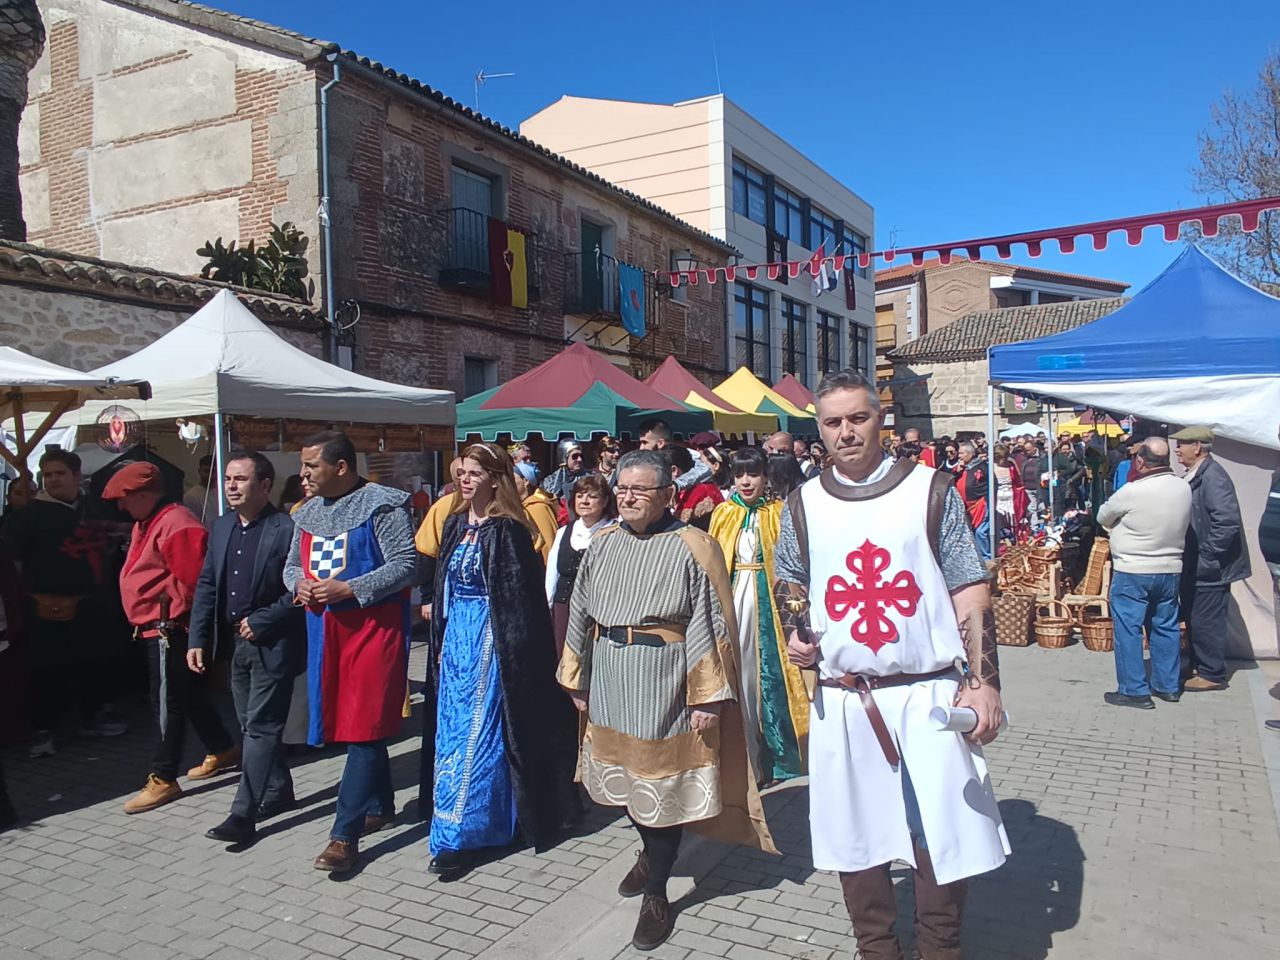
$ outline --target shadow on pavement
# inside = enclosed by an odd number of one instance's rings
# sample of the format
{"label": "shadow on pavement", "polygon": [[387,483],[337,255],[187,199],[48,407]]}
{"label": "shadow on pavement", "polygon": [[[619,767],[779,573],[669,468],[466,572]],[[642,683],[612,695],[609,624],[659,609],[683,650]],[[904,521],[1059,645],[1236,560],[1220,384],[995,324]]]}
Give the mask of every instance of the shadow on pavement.
{"label": "shadow on pavement", "polygon": [[[1006,800],[998,803],[1014,853],[999,870],[971,880],[965,923],[966,956],[1010,956],[1023,960],[1043,960],[1049,956],[1054,934],[1072,929],[1079,923],[1084,877],[1084,853],[1074,828],[1060,821],[1038,815],[1033,804],[1024,800]],[[905,911],[899,915],[909,917],[914,914]]]}
{"label": "shadow on pavement", "polygon": [[[780,855],[742,847],[731,848],[706,874],[698,870],[697,853],[687,859],[683,852],[674,869],[674,876],[688,876],[692,867],[696,886],[672,905],[675,910],[682,911],[721,896],[775,888],[785,880],[803,885],[813,873],[808,831],[808,789],[803,782],[775,788],[762,797],[765,815]],[[689,853],[689,841],[695,834],[687,830],[684,851]]]}

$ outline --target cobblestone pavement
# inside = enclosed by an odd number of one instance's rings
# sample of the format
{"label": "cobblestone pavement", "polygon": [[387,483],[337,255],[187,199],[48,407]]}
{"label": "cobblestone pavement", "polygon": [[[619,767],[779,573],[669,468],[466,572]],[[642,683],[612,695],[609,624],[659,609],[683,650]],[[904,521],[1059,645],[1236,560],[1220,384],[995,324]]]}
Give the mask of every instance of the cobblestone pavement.
{"label": "cobblestone pavement", "polygon": [[[305,808],[266,824],[256,845],[238,854],[202,838],[203,830],[221,820],[233,794],[234,775],[192,787],[186,799],[148,815],[125,817],[119,805],[144,779],[147,742],[141,734],[108,741],[68,741],[56,757],[33,761],[13,749],[3,759],[15,801],[29,822],[0,837],[0,958],[289,959],[301,958],[607,958],[640,956],[627,947],[637,905],[613,892],[633,860],[634,834],[611,810],[595,809],[579,834],[543,855],[512,851],[448,886],[427,875],[425,827],[409,821],[369,839],[361,871],[341,881],[310,869],[331,821],[341,756],[318,753],[296,765],[297,790]],[[1004,868],[973,883],[966,926],[966,957],[1023,960],[1116,957],[1191,958],[1268,955],[1280,934],[1280,845],[1273,792],[1280,737],[1258,730],[1280,686],[1251,665],[1236,673],[1230,689],[1146,712],[1104,707],[1100,695],[1113,686],[1111,658],[1073,647],[1066,650],[1004,649],[1006,700],[1015,726],[987,753],[1015,852]],[[651,955],[669,960],[853,957],[851,930],[834,877],[813,872],[807,845],[806,790],[801,782],[773,792],[765,799],[782,857],[687,842],[671,889],[680,911],[673,940]],[[399,802],[407,805],[416,791],[417,739],[407,737],[392,749]],[[904,915],[910,916],[910,872],[896,869]]]}

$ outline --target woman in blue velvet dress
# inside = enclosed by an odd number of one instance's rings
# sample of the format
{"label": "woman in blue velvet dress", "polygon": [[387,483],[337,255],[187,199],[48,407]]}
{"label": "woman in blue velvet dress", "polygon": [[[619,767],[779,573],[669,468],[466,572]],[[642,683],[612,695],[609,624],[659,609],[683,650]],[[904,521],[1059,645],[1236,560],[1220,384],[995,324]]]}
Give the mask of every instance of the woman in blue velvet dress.
{"label": "woman in blue velvet dress", "polygon": [[428,676],[421,804],[431,811],[430,870],[445,880],[457,879],[469,870],[479,849],[507,846],[520,837],[540,847],[550,840],[564,821],[573,819],[579,801],[572,781],[576,755],[576,720],[571,703],[556,684],[554,642],[543,591],[544,571],[514,485],[510,457],[494,444],[476,444],[466,449],[458,479],[459,509],[446,519],[436,574],[431,659]]}

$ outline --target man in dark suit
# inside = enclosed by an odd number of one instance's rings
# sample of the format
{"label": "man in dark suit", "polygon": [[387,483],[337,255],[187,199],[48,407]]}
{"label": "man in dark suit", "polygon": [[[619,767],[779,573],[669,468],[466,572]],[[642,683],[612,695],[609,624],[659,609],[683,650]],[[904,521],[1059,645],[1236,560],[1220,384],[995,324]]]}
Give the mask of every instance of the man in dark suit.
{"label": "man in dark suit", "polygon": [[205,833],[210,839],[244,845],[256,838],[255,821],[294,808],[293,786],[281,738],[289,709],[295,676],[304,668],[306,652],[304,614],[284,585],[283,572],[293,535],[293,520],[271,504],[269,497],[274,480],[274,465],[259,452],[233,454],[225,468],[224,488],[231,511],[215,520],[193,603],[187,665],[198,674],[230,652],[232,692],[243,736],[242,776],[228,819]]}

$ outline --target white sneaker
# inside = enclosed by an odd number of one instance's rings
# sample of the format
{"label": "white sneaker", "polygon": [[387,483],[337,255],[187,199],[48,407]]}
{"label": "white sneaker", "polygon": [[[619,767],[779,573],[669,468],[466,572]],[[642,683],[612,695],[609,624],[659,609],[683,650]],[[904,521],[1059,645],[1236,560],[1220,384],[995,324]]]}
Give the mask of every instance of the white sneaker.
{"label": "white sneaker", "polygon": [[29,746],[28,755],[31,759],[56,755],[56,749],[53,734],[45,729],[35,733]]}

